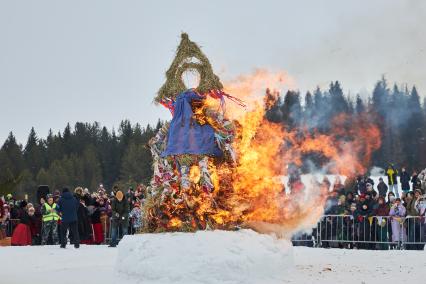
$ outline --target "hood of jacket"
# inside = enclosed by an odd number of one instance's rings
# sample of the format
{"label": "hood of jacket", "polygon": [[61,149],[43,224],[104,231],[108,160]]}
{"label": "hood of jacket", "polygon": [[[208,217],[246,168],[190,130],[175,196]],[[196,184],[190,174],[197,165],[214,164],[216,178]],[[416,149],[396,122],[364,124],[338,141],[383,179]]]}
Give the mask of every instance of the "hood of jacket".
{"label": "hood of jacket", "polygon": [[65,199],[71,199],[73,198],[73,194],[70,192],[66,192],[62,193],[61,197]]}

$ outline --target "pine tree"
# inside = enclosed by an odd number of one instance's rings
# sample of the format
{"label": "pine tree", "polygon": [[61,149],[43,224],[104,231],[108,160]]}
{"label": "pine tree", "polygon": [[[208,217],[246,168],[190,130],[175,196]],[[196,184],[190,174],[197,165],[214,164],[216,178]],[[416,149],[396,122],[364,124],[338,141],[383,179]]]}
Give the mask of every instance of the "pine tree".
{"label": "pine tree", "polygon": [[144,145],[140,144],[131,143],[128,148],[123,159],[121,170],[121,179],[125,181],[142,182],[147,183],[150,179],[152,175],[151,164],[152,160],[148,158],[150,154]]}
{"label": "pine tree", "polygon": [[361,95],[357,95],[356,100],[356,105],[355,109],[357,114],[360,114],[365,112],[366,108],[363,101],[360,96]]}
{"label": "pine tree", "polygon": [[281,99],[279,93],[277,92],[272,91],[268,88],[265,93],[264,102],[265,111],[266,111],[265,115],[266,117],[269,121],[277,123],[282,121],[282,118],[280,110]]}
{"label": "pine tree", "polygon": [[284,101],[281,107],[281,111],[283,119],[283,123],[287,128],[292,129],[299,125],[302,117],[302,109],[300,99],[300,95],[298,92],[292,91],[288,91],[284,97]]}
{"label": "pine tree", "polygon": [[424,143],[424,136],[425,134],[423,129],[424,125],[424,118],[420,102],[420,98],[416,88],[415,85],[409,95],[408,108],[409,117],[407,118],[407,122],[402,129],[402,137],[404,137],[403,150],[406,156],[405,161],[408,166],[418,170],[422,165],[422,155]]}
{"label": "pine tree", "polygon": [[41,168],[38,173],[36,177],[36,183],[39,185],[46,185],[50,184],[50,178],[48,172],[43,168]]}
{"label": "pine tree", "polygon": [[348,113],[349,111],[348,103],[345,98],[343,94],[343,91],[338,81],[336,81],[333,85],[333,81],[330,85],[329,92],[331,100],[331,104],[333,105],[333,111],[332,116],[334,116],[337,114],[344,113]]}
{"label": "pine tree", "polygon": [[44,165],[45,164],[43,152],[44,152],[43,145],[39,140],[33,127],[31,129],[26,145],[24,149],[23,155],[27,169],[35,176],[38,172]]}
{"label": "pine tree", "polygon": [[305,105],[304,110],[305,116],[307,120],[310,120],[314,111],[314,100],[312,94],[308,91],[305,96]]}
{"label": "pine tree", "polygon": [[0,166],[0,172],[6,172],[8,169],[14,177],[18,177],[20,173],[24,170],[25,166],[25,161],[22,154],[22,146],[18,144],[12,132],[11,131],[8,137],[2,147],[0,152],[4,153],[4,159]]}

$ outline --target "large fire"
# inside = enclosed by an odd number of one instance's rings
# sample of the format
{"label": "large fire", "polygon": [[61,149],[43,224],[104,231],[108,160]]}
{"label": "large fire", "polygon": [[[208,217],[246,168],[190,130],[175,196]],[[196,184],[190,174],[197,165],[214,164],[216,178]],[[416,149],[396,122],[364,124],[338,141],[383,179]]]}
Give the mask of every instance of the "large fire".
{"label": "large fire", "polygon": [[[210,227],[228,229],[238,226],[247,226],[260,231],[289,232],[308,227],[316,223],[322,213],[329,192],[315,180],[308,184],[304,184],[291,192],[284,186],[282,177],[288,174],[287,169],[289,164],[301,165],[306,154],[314,153],[325,157],[329,163],[322,165],[322,170],[335,174],[350,176],[365,172],[369,164],[372,152],[380,147],[380,133],[378,128],[368,117],[355,119],[341,114],[334,118],[328,135],[312,130],[302,128],[290,131],[283,125],[268,121],[265,116],[266,109],[272,105],[278,96],[277,90],[294,87],[291,78],[284,72],[270,72],[259,70],[252,74],[240,77],[225,84],[225,92],[230,94],[246,102],[247,108],[235,105],[230,102],[226,105],[226,118],[235,122],[236,128],[236,137],[233,144],[236,154],[234,162],[216,163],[210,158],[208,166],[214,188],[214,192],[204,192],[196,187],[180,193],[183,202],[176,204],[171,201],[161,208],[168,217],[165,227],[169,230],[180,230],[188,220],[184,208],[192,210],[197,216],[189,222],[193,229]],[[200,168],[194,164],[189,171],[189,179],[196,184],[202,176]],[[210,98],[203,102],[210,107],[219,104],[217,100]],[[264,95],[267,88],[272,90],[266,100]]]}

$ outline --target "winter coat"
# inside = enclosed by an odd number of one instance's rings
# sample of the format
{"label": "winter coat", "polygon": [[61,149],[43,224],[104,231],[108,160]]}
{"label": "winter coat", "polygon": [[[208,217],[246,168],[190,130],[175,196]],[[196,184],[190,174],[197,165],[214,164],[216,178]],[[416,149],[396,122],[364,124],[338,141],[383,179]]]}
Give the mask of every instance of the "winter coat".
{"label": "winter coat", "polygon": [[58,210],[62,215],[62,222],[65,223],[69,223],[76,222],[78,219],[77,212],[79,207],[79,203],[77,199],[74,197],[72,193],[68,192],[64,192],[59,200],[57,204],[58,206]]}
{"label": "winter coat", "polygon": [[416,207],[416,200],[414,199],[412,199],[408,201],[406,205],[406,212],[407,216],[418,216],[419,214]]}
{"label": "winter coat", "polygon": [[378,192],[379,192],[379,196],[386,197],[386,194],[388,190],[388,186],[384,183],[386,182],[381,181],[377,186]]}
{"label": "winter coat", "polygon": [[388,205],[384,203],[385,204],[380,205],[375,209],[374,214],[376,216],[389,216],[389,212],[390,210]]}
{"label": "winter coat", "polygon": [[413,175],[411,179],[412,185],[412,189],[414,192],[417,188],[418,189],[422,190],[422,183],[419,177],[417,176],[419,175]]}
{"label": "winter coat", "polygon": [[4,204],[2,198],[0,198],[0,220],[3,218],[4,214]]}
{"label": "winter coat", "polygon": [[[361,222],[363,221],[363,217],[368,217],[373,216],[373,207],[370,201],[364,200],[366,201],[360,202],[357,206],[357,208],[354,214],[355,218],[357,218],[358,221]],[[366,209],[363,208],[365,204],[366,208]]]}
{"label": "winter coat", "polygon": [[79,207],[77,212],[78,218],[78,229],[79,235],[81,240],[86,240],[91,239],[92,234],[92,230],[91,225],[89,220],[88,211],[86,207],[82,204],[80,202]]}
{"label": "winter coat", "polygon": [[388,178],[388,184],[391,185],[398,184],[397,178],[398,174],[398,171],[395,169],[390,167],[390,169],[389,167],[386,173]]}
{"label": "winter coat", "polygon": [[138,207],[134,207],[130,213],[130,217],[132,218],[133,222],[133,227],[136,228],[140,228],[142,225],[142,212],[140,208]]}
{"label": "winter coat", "polygon": [[121,224],[126,224],[128,223],[129,211],[129,204],[126,198],[123,198],[122,201],[118,201],[118,199],[114,197],[113,201],[112,202],[112,222],[116,224],[118,223]]}
{"label": "winter coat", "polygon": [[410,183],[409,185],[410,179],[410,175],[405,171],[403,172],[401,172],[400,177],[401,187],[403,191],[409,191],[410,189]]}
{"label": "winter coat", "polygon": [[102,223],[101,222],[100,218],[101,214],[101,209],[99,207],[95,207],[95,208],[91,216],[90,215],[92,224]]}
{"label": "winter coat", "polygon": [[359,193],[360,194],[365,194],[367,190],[366,183],[364,180],[358,180],[357,185],[357,190]]}
{"label": "winter coat", "polygon": [[406,235],[405,231],[402,227],[403,221],[402,217],[404,217],[406,212],[406,211],[405,207],[401,204],[399,206],[395,207],[391,207],[389,215],[393,217],[391,222],[392,232],[392,241],[395,242],[406,240]]}

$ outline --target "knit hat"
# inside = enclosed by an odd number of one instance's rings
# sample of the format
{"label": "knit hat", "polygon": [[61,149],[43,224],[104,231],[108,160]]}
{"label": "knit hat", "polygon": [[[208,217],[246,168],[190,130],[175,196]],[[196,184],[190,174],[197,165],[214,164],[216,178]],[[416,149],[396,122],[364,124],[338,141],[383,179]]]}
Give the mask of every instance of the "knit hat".
{"label": "knit hat", "polygon": [[117,200],[122,201],[124,197],[124,196],[123,192],[119,190],[119,192],[118,190],[115,196],[117,199]]}

